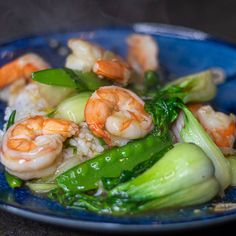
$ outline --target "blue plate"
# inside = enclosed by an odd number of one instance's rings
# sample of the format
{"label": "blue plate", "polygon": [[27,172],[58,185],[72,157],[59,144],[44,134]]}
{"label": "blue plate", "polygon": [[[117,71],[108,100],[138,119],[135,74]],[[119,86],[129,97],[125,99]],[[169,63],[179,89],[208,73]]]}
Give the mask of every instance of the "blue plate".
{"label": "blue plate", "polygon": [[[22,54],[28,52],[33,52],[37,53],[50,62],[53,66],[58,67],[63,66],[65,60],[65,56],[68,52],[65,46],[68,38],[75,37],[82,37],[97,43],[125,57],[126,49],[125,39],[129,34],[134,32],[151,34],[157,39],[160,49],[160,60],[163,67],[168,76],[175,77],[189,74],[214,67],[223,68],[227,77],[227,82],[219,87],[219,92],[214,102],[219,109],[230,112],[236,112],[236,82],[234,78],[236,75],[236,46],[214,39],[205,33],[181,27],[153,24],[136,24],[131,27],[119,28],[112,27],[81,32],[60,34],[54,34],[23,39],[8,43],[0,47],[0,64],[2,65]],[[0,208],[15,214],[44,222],[58,225],[90,230],[113,231],[170,231],[195,227],[200,227],[204,225],[217,223],[232,219],[236,219],[236,209],[220,212],[214,212],[211,207],[213,202],[194,207],[175,210],[161,211],[154,214],[138,215],[140,216],[115,217],[102,215],[98,215],[85,211],[81,211],[65,208],[56,203],[42,197],[33,195],[31,192],[23,188],[15,190],[10,189],[5,180],[3,172],[3,167],[1,165],[0,170]],[[223,199],[215,199],[214,202],[236,202],[236,189],[230,188]],[[3,121],[4,104],[0,103],[0,120]]]}

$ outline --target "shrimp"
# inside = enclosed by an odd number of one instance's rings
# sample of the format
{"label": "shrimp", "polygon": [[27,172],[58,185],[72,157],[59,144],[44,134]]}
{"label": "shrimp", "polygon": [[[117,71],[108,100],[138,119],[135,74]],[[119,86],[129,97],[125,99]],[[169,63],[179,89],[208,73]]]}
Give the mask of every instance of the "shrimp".
{"label": "shrimp", "polygon": [[33,53],[28,53],[1,67],[0,70],[0,88],[2,88],[12,83],[17,80],[22,78],[25,79],[29,79],[31,75],[31,73],[40,70],[48,68],[49,66],[42,58],[37,55]]}
{"label": "shrimp", "polygon": [[105,87],[101,87],[92,94],[86,105],[85,110],[85,119],[91,131],[96,135],[103,138],[108,145],[112,146],[116,145],[113,141],[118,138],[125,139],[136,139],[141,138],[148,134],[153,128],[152,119],[150,115],[144,111],[144,103],[137,95],[130,91],[126,89],[120,87],[114,86],[107,86]]}
{"label": "shrimp", "polygon": [[208,106],[203,106],[201,107],[194,113],[196,117],[202,125],[207,132],[211,137],[218,147],[219,147],[223,150],[226,149],[232,149],[235,141],[235,133],[236,129],[235,124],[235,117],[231,114],[232,115],[227,115],[221,112],[215,112],[212,108],[211,106],[207,105]]}
{"label": "shrimp", "polygon": [[[232,115],[227,115],[221,112],[215,112],[211,106],[207,105],[204,106],[200,104],[189,105],[189,108],[193,113],[203,127],[215,143],[222,151],[226,155],[234,153],[233,144],[234,146],[236,129],[235,122],[235,117],[231,114]],[[174,134],[179,142],[180,138],[178,134],[182,127],[184,126],[183,122],[183,115],[181,112],[178,119],[172,129]]]}
{"label": "shrimp", "polygon": [[66,60],[66,67],[77,70],[86,71],[92,71],[100,76],[104,76],[108,79],[121,84],[126,85],[130,79],[131,73],[131,69],[129,65],[123,60],[118,56],[109,51],[106,50],[96,45],[81,39],[74,38],[68,41],[68,47],[72,50],[72,54],[69,55]]}
{"label": "shrimp", "polygon": [[2,164],[6,167],[7,171],[20,178],[26,180],[36,178],[44,177],[54,173],[62,157],[61,152],[62,154],[63,143],[65,139],[77,134],[79,130],[78,126],[73,122],[54,118],[49,118],[42,116],[35,116],[30,118],[24,119],[16,123],[9,128],[5,134],[2,141],[2,149],[0,155]]}
{"label": "shrimp", "polygon": [[73,38],[68,40],[68,47],[70,48],[72,52],[66,59],[66,67],[77,70],[86,71],[91,71],[93,67],[93,66],[98,59],[101,59],[104,53],[104,49],[103,49],[98,46],[94,44],[92,44],[84,40],[77,38]]}
{"label": "shrimp", "polygon": [[145,35],[139,34],[132,34],[127,38],[128,50],[128,55],[127,60],[128,62],[135,71],[139,74],[143,75],[146,70],[157,70],[159,66],[158,57],[158,53],[159,51],[158,46],[156,42],[153,37]]}
{"label": "shrimp", "polygon": [[93,72],[97,74],[98,75],[103,76],[110,80],[114,81],[123,85],[127,85],[128,82],[131,76],[131,71],[132,73],[130,66],[121,59],[117,58],[111,59],[112,60],[104,59],[97,60],[93,67]]}

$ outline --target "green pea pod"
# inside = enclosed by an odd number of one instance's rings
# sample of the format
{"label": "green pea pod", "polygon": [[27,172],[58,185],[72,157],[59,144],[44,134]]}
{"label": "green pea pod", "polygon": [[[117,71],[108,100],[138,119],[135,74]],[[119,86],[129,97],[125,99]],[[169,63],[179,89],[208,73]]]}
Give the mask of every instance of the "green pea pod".
{"label": "green pea pod", "polygon": [[172,146],[172,142],[169,134],[158,136],[153,133],[142,139],[131,142],[124,146],[115,148],[108,150],[92,159],[82,163],[63,173],[56,178],[57,184],[66,191],[69,191],[74,193],[81,192],[98,188],[99,184],[103,178],[112,178],[119,177],[123,171],[131,171],[135,166],[144,161],[152,157],[153,155],[166,149],[167,152]]}
{"label": "green pea pod", "polygon": [[32,79],[40,83],[51,85],[66,87],[72,88],[76,88],[83,91],[84,89],[85,91],[85,86],[82,84],[80,84],[80,87],[76,82],[77,76],[72,70],[64,68],[63,69],[57,68],[53,68],[55,69],[47,69],[39,71],[32,73]]}
{"label": "green pea pod", "polygon": [[89,91],[94,91],[100,87],[105,86],[111,85],[111,84],[108,80],[99,78],[95,73],[91,72],[73,71],[77,74],[79,81],[80,81],[84,84]]}
{"label": "green pea pod", "polygon": [[6,130],[7,130],[14,124],[15,120],[16,110],[14,110],[11,114],[9,118],[7,123]]}
{"label": "green pea pod", "polygon": [[5,177],[8,184],[11,188],[14,188],[21,187],[23,183],[23,180],[22,180],[17,177],[12,175],[7,172],[5,172]]}
{"label": "green pea pod", "polygon": [[56,68],[52,69],[48,69],[39,71],[32,73],[32,76],[33,80],[37,81],[37,82],[49,85],[73,88],[78,89],[76,90],[80,92],[85,91],[93,91],[97,89],[102,86],[105,86],[111,84],[107,80],[99,78],[96,74],[92,72],[88,72],[76,71],[66,68]]}
{"label": "green pea pod", "polygon": [[149,89],[157,86],[160,81],[159,75],[154,71],[150,70],[146,71],[145,70],[144,79],[144,84],[147,89]]}

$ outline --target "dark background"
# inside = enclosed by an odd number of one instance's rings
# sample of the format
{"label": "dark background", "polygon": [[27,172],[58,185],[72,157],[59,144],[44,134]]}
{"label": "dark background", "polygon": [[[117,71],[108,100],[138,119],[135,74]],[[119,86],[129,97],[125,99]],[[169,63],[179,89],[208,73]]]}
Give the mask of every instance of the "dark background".
{"label": "dark background", "polygon": [[[0,43],[30,35],[37,35],[50,32],[57,32],[74,31],[93,26],[114,25],[118,24],[120,25],[131,24],[135,22],[154,22],[185,26],[201,30],[228,41],[236,43],[236,0],[133,0],[99,0],[101,1],[90,0],[0,0]],[[77,232],[31,221],[0,211],[0,235],[27,235],[42,236],[40,235],[57,236],[66,235],[70,236],[79,235],[85,235],[87,232]],[[220,231],[225,231],[233,228],[236,222],[185,232],[181,232],[171,235],[198,235],[204,233],[211,235],[211,233],[216,234]],[[104,235],[102,234],[94,233],[91,235]]]}
{"label": "dark background", "polygon": [[100,26],[110,24],[130,24],[136,22],[154,22],[179,25],[196,28],[232,42],[236,42],[236,0],[114,0],[102,0],[98,1],[92,0],[0,0],[0,42],[2,42],[28,35],[33,35],[47,32],[79,30],[81,28],[92,26]]}

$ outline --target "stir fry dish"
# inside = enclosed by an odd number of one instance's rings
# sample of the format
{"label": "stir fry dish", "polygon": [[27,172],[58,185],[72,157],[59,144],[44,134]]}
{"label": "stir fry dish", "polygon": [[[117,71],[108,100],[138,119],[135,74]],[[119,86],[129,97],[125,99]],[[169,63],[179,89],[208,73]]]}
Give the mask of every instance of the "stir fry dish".
{"label": "stir fry dish", "polygon": [[216,96],[217,88],[216,71],[209,69],[168,82],[163,74],[158,58],[159,48],[155,39],[148,35],[132,34],[127,37],[127,58],[122,58],[113,52],[80,38],[68,39],[68,46],[72,52],[67,56],[64,68],[52,68],[43,58],[33,53],[23,55],[0,68],[0,98],[7,103],[4,119],[6,123],[0,133],[1,146],[0,153],[1,162],[5,169],[6,180],[11,188],[27,188],[34,193],[57,202],[65,207],[91,211],[100,214],[124,215],[142,213],[170,208],[180,208],[205,203],[215,198],[221,198],[229,186],[236,186],[236,153],[234,147],[236,131],[235,115],[215,111],[209,102]]}

